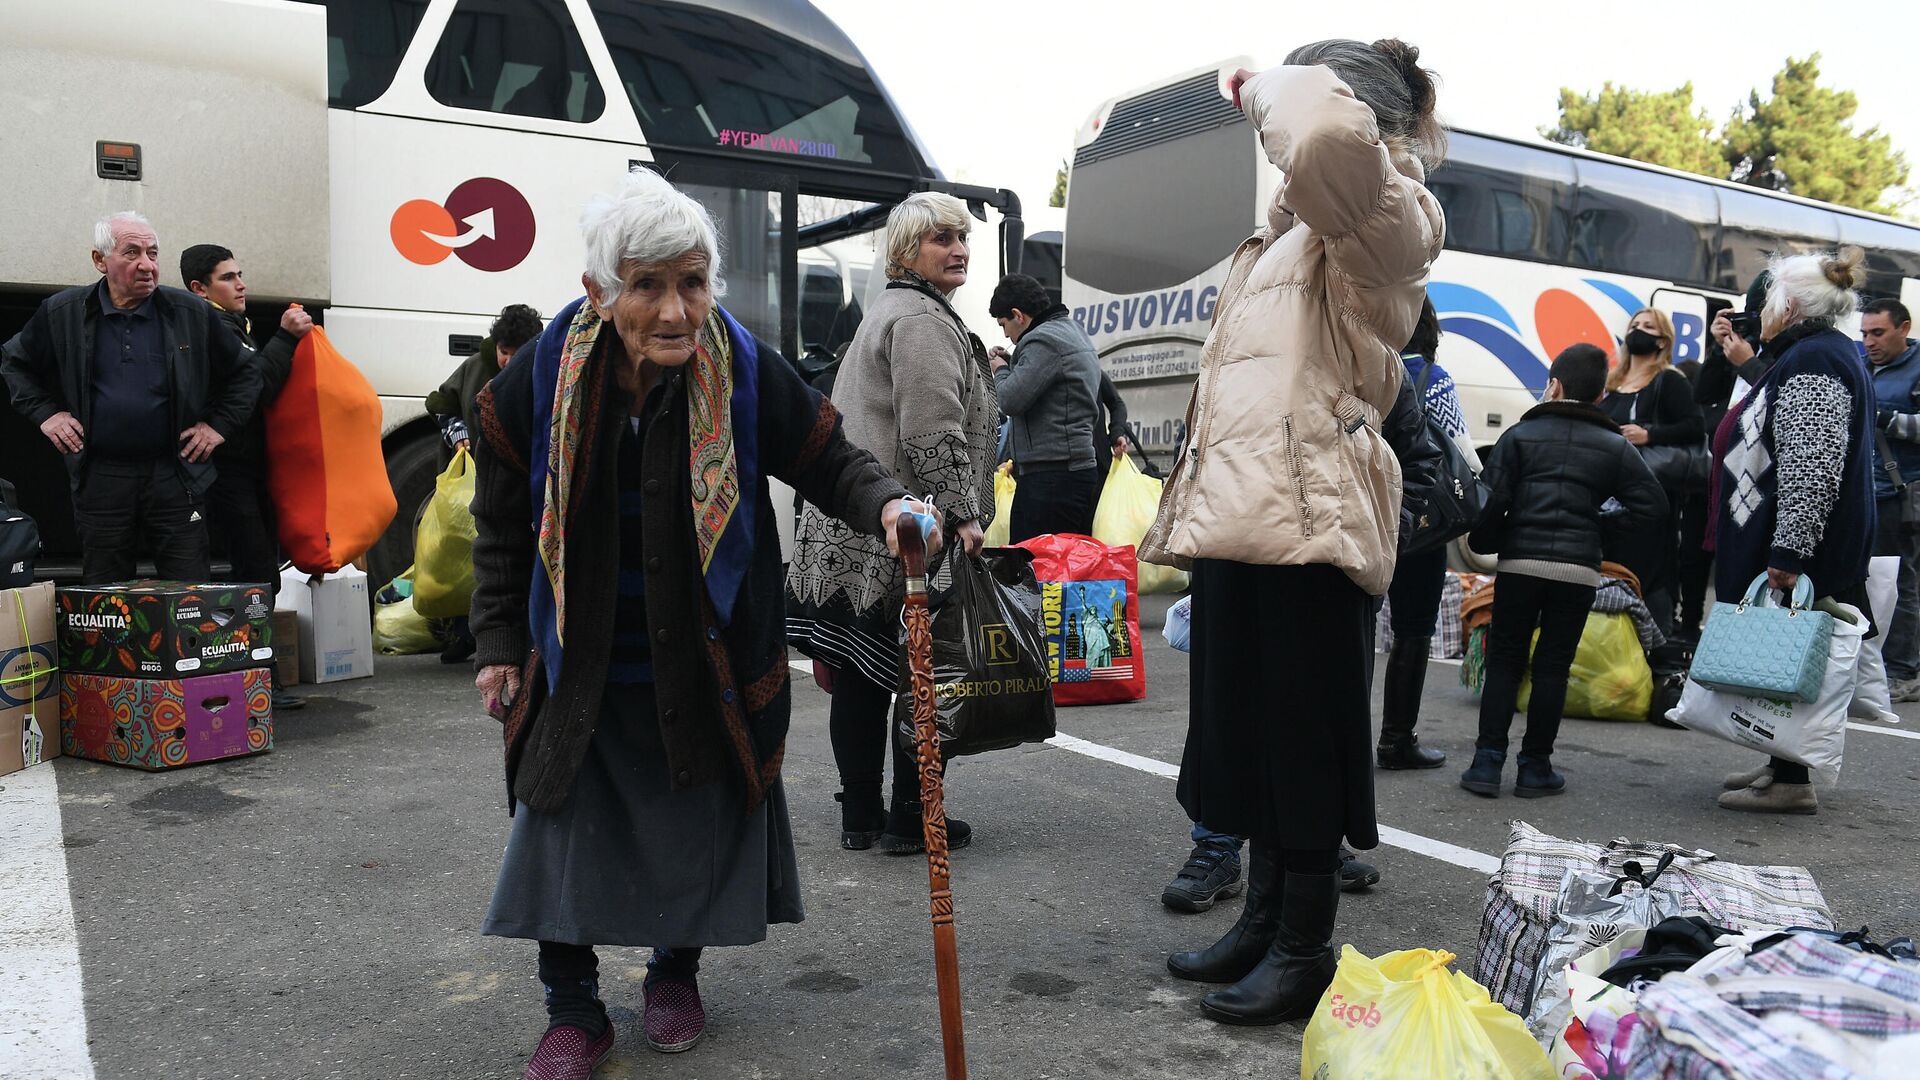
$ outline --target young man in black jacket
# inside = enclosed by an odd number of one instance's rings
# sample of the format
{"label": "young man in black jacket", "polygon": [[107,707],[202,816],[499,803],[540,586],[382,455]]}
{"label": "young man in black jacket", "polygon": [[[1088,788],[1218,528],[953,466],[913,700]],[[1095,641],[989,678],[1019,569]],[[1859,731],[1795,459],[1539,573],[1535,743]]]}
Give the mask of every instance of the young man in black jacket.
{"label": "young man in black jacket", "polygon": [[1562,351],[1552,364],[1544,402],[1529,411],[1496,443],[1485,474],[1491,492],[1481,524],[1469,536],[1473,550],[1499,555],[1474,763],[1462,776],[1461,787],[1486,797],[1498,797],[1512,716],[1536,625],[1540,633],[1532,654],[1532,689],[1514,793],[1521,798],[1562,793],[1565,779],[1551,768],[1551,754],[1565,701],[1569,671],[1601,576],[1603,506],[1613,499],[1622,505],[1626,529],[1666,519],[1667,497],[1638,452],[1596,403],[1606,394],[1608,355],[1593,344],[1576,344]]}
{"label": "young man in black jacket", "polygon": [[48,297],[20,332],[0,349],[0,370],[16,411],[35,423],[64,457],[71,478],[75,517],[84,549],[83,578],[90,585],[133,579],[143,541],[149,541],[159,578],[205,582],[210,572],[204,502],[216,473],[213,452],[244,426],[258,398],[260,374],[211,306],[184,291],[158,283],[159,246],[153,226],[137,213],[122,211],[96,222],[92,258],[101,279]]}
{"label": "young man in black jacket", "polygon": [[[268,585],[270,600],[278,590],[281,559],[275,511],[267,484],[268,452],[265,411],[288,382],[297,343],[314,326],[311,317],[295,306],[282,315],[278,331],[263,347],[256,348],[246,313],[246,283],[232,251],[220,245],[198,244],[183,250],[179,267],[185,288],[211,305],[220,320],[232,333],[261,379],[250,419],[213,453],[217,472],[206,499],[211,525],[222,536],[231,566],[229,579],[237,583]],[[273,707],[277,713],[305,706],[303,698],[277,687],[273,691]]]}

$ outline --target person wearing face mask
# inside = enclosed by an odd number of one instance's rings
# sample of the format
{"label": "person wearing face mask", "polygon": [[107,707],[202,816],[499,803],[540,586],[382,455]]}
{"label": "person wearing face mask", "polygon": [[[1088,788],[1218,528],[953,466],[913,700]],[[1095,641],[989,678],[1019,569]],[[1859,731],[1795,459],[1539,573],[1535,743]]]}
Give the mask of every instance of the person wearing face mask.
{"label": "person wearing face mask", "polygon": [[651,946],[642,1022],[647,1045],[663,1053],[689,1050],[705,1030],[697,979],[702,948],[760,942],[771,924],[802,920],[796,852],[780,775],[792,699],[782,634],[781,549],[767,478],[776,476],[877,544],[915,503],[872,455],[847,441],[834,406],[802,383],[793,367],[714,302],[723,291],[719,235],[706,209],[655,173],[636,173],[583,214],[586,296],[571,303],[477,395],[473,439],[476,684],[488,711],[503,723],[511,829],[483,933],[535,940],[549,1023],[524,1074],[532,1080],[587,1077],[610,1052],[616,1036],[598,991],[596,946]]}
{"label": "person wearing face mask", "polygon": [[[886,273],[890,280],[861,323],[835,377],[834,402],[843,412],[848,439],[873,451],[915,496],[934,505],[948,531],[969,554],[979,554],[992,511],[1000,407],[985,348],[956,312],[947,298],[968,280],[970,216],[962,200],[940,193],[916,193],[893,209],[886,228]],[[894,746],[891,802],[883,804],[881,792],[890,739],[891,700],[905,667],[898,641],[905,583],[900,565],[878,538],[863,535],[811,505],[802,508],[788,580],[788,639],[795,649],[825,668],[831,695],[830,734],[841,783],[842,848],[861,851],[878,844],[888,854],[913,854],[923,849],[918,777],[912,756]],[[949,846],[956,850],[971,841],[971,826],[949,816]]]}
{"label": "person wearing face mask", "polygon": [[[1876,399],[1871,377],[1855,346],[1834,324],[1857,309],[1862,251],[1850,247],[1840,252],[1776,257],[1771,263],[1762,319],[1760,357],[1720,319],[1714,326],[1731,363],[1742,366],[1758,361],[1768,366],[1751,391],[1730,409],[1714,433],[1713,444],[1715,591],[1722,598],[1740,596],[1763,573],[1769,586],[1790,594],[1803,574],[1810,577],[1817,598],[1830,597],[1858,608],[1869,620],[1868,637],[1875,635],[1865,584],[1878,522],[1873,476]],[[1739,812],[1814,814],[1819,808],[1807,766],[1773,757],[1760,767],[1726,776],[1719,806]]]}
{"label": "person wearing face mask", "polygon": [[[1634,446],[1683,446],[1702,443],[1704,435],[1700,407],[1695,403],[1692,385],[1672,364],[1674,333],[1672,322],[1666,313],[1649,307],[1634,314],[1607,382],[1607,392],[1599,408],[1620,427],[1622,435]],[[1639,580],[1644,601],[1663,634],[1672,632],[1679,537],[1677,511],[1685,502],[1685,491],[1669,487],[1667,512],[1656,522],[1644,522],[1632,530],[1612,529],[1607,555],[1628,567]]]}

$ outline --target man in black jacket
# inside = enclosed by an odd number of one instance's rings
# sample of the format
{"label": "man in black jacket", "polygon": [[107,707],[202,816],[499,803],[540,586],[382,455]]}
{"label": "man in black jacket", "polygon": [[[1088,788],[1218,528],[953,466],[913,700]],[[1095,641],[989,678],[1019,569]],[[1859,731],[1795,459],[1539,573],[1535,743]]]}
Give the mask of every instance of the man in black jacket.
{"label": "man in black jacket", "polygon": [[1545,402],[1529,411],[1499,439],[1487,463],[1489,496],[1481,521],[1468,538],[1474,551],[1499,554],[1474,762],[1459,781],[1463,788],[1481,796],[1498,797],[1518,687],[1531,662],[1532,688],[1514,792],[1519,798],[1560,795],[1565,783],[1550,761],[1566,696],[1570,668],[1601,578],[1603,505],[1616,498],[1623,508],[1623,530],[1667,519],[1666,494],[1618,424],[1596,406],[1605,393],[1609,356],[1594,344],[1569,345],[1552,363]]}
{"label": "man in black jacket", "polygon": [[258,395],[260,374],[212,307],[187,292],[158,285],[158,238],[146,219],[128,210],[96,222],[92,258],[101,280],[63,291],[45,301],[21,331],[0,349],[0,371],[17,411],[34,422],[63,455],[70,473],[76,522],[84,547],[83,580],[97,585],[134,578],[143,538],[150,539],[158,577],[203,582],[210,574],[204,500],[216,474],[212,453],[244,426]]}
{"label": "man in black jacket", "polygon": [[[279,395],[289,377],[297,343],[314,326],[311,317],[298,307],[290,307],[282,316],[279,329],[264,347],[256,348],[246,313],[246,283],[232,251],[220,245],[202,244],[187,248],[181,255],[180,274],[188,290],[209,303],[240,343],[248,363],[260,372],[259,390],[251,418],[213,454],[218,471],[206,500],[212,525],[224,538],[234,583],[267,584],[270,599],[278,590],[281,559],[274,509],[267,483],[266,407]],[[276,686],[272,701],[276,713],[304,706],[304,700]]]}

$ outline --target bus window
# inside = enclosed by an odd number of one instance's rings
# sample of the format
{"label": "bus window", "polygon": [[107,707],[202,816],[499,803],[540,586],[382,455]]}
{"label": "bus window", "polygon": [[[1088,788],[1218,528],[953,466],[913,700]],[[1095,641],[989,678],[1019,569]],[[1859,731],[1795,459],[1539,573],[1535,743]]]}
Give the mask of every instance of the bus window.
{"label": "bus window", "polygon": [[1864,298],[1901,298],[1903,278],[1920,279],[1920,230],[1871,219],[1838,214],[1841,243],[1861,246],[1865,253],[1866,281],[1861,291]]}
{"label": "bus window", "polygon": [[374,101],[386,91],[428,5],[428,0],[305,0],[310,3],[325,3],[327,15],[329,106],[351,110]]}
{"label": "bus window", "polygon": [[1077,152],[1070,179],[1066,253],[1075,281],[1110,294],[1138,293],[1185,283],[1228,258],[1239,243],[1258,229],[1257,180],[1262,158],[1254,133],[1239,112],[1218,94],[1216,75],[1207,73],[1115,105],[1097,139]]}
{"label": "bus window", "polygon": [[1696,284],[1712,282],[1710,251],[1718,216],[1712,188],[1698,183],[1654,172],[1580,158],[1576,164],[1579,187],[1573,223],[1573,262],[1601,270]]}
{"label": "bus window", "polygon": [[624,88],[650,144],[740,153],[812,157],[874,166],[915,176],[924,171],[893,111],[849,42],[842,57],[809,41],[784,35],[762,21],[704,7],[633,0],[593,0],[592,6]]}
{"label": "bus window", "polygon": [[579,34],[561,0],[460,0],[426,68],[426,84],[431,95],[442,104],[457,108],[580,123],[595,121],[604,110],[604,94],[592,71]]}
{"label": "bus window", "polygon": [[1828,210],[1769,196],[1722,188],[1718,190],[1722,231],[1718,268],[1721,287],[1737,292],[1748,287],[1773,254],[1828,250],[1838,245],[1840,228],[1837,216]]}
{"label": "bus window", "polygon": [[1428,185],[1446,214],[1446,247],[1474,253],[1546,261],[1563,260],[1567,244],[1567,217],[1572,204],[1573,170],[1564,157],[1461,132],[1451,135],[1448,161],[1434,173]]}

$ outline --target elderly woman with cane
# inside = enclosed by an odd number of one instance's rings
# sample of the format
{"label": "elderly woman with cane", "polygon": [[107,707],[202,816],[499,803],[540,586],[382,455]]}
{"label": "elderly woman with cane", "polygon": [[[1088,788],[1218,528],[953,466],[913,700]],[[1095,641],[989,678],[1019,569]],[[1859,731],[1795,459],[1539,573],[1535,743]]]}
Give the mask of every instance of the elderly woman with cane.
{"label": "elderly woman with cane", "polygon": [[530,1080],[586,1077],[610,1052],[615,1035],[598,993],[596,945],[651,946],[643,1020],[648,1045],[665,1053],[689,1049],[705,1030],[696,978],[702,947],[761,942],[769,924],[802,919],[792,835],[780,778],[791,701],[783,636],[782,564],[766,478],[776,476],[877,544],[911,502],[889,471],[842,436],[838,412],[714,301],[723,293],[718,235],[708,212],[655,173],[640,171],[585,211],[585,297],[572,303],[478,395],[474,629],[480,693],[504,725],[511,831],[484,932],[537,940],[549,1025],[525,1071]]}
{"label": "elderly woman with cane", "polygon": [[1203,997],[1202,1012],[1223,1024],[1268,1024],[1308,1015],[1332,980],[1341,841],[1363,850],[1376,846],[1369,705],[1372,598],[1386,592],[1394,573],[1402,490],[1401,471],[1382,426],[1406,375],[1399,356],[1421,313],[1430,265],[1443,246],[1443,214],[1422,180],[1445,153],[1431,76],[1404,42],[1331,40],[1300,47],[1280,67],[1255,75],[1240,70],[1229,87],[1283,174],[1262,229],[1234,252],[1190,406],[1188,441],[1167,482],[1158,518],[1140,548],[1142,560],[1192,567],[1194,604],[1191,716],[1177,792],[1192,821],[1251,840],[1245,908],[1235,926],[1211,948],[1171,955],[1168,968],[1179,978],[1229,985]]}

